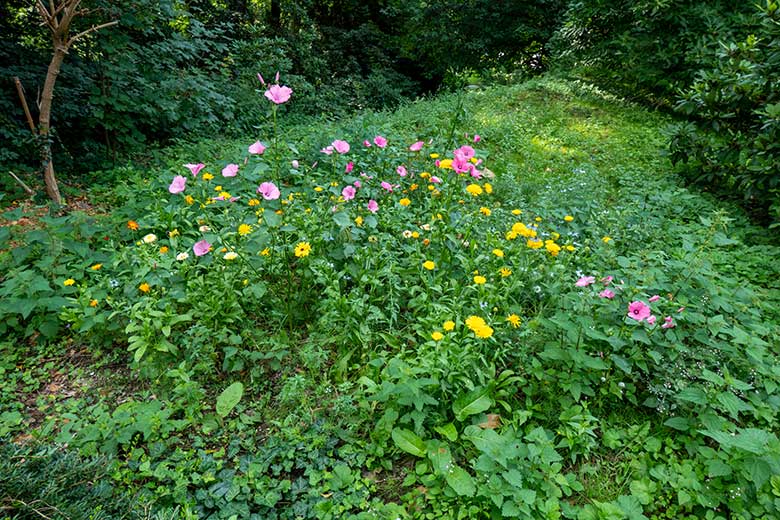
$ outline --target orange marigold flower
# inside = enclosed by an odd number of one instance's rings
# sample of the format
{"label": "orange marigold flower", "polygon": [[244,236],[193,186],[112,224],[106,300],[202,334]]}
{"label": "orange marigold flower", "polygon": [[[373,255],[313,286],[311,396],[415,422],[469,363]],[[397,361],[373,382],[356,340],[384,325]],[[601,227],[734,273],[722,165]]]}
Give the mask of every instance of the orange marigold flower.
{"label": "orange marigold flower", "polygon": [[139,229],[139,226],[137,222],[133,220],[129,220],[127,223],[127,228],[131,230],[135,231]]}

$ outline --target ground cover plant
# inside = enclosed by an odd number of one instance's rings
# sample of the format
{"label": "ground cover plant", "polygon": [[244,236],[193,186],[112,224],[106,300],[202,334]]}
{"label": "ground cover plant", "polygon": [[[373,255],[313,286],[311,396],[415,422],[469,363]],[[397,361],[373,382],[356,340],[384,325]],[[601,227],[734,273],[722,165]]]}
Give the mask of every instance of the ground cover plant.
{"label": "ground cover plant", "polygon": [[[780,507],[780,443],[777,438],[780,374],[777,348],[780,250],[772,236],[748,223],[741,211],[680,186],[664,153],[666,119],[616,99],[585,84],[549,79],[449,95],[406,105],[393,113],[363,113],[345,122],[288,127],[281,124],[296,94],[267,74],[260,87],[266,106],[256,134],[240,141],[185,143],[169,150],[151,171],[131,166],[110,172],[117,184],[101,194],[107,211],[28,219],[21,208],[4,213],[0,318],[0,436],[8,447],[0,488],[0,513],[11,518],[69,515],[75,505],[97,518],[574,518],[579,519],[776,518]],[[28,486],[48,458],[63,467],[59,488]],[[109,496],[133,500],[124,511],[96,507]],[[102,487],[77,473],[81,464],[110,479]]]}

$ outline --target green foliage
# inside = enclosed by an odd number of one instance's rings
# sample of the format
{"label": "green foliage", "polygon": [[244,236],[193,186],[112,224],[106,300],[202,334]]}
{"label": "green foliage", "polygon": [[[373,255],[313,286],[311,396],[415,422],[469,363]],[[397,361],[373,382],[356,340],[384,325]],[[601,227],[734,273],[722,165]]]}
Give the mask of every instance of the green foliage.
{"label": "green foliage", "polygon": [[761,212],[768,212],[770,220],[777,226],[780,221],[780,101],[775,84],[780,61],[780,8],[777,3],[769,1],[753,15],[753,32],[743,40],[732,40],[722,43],[718,49],[703,56],[703,66],[690,87],[685,90],[677,105],[677,110],[691,120],[676,127],[670,146],[673,161],[686,163],[684,171],[687,177],[696,183],[741,195],[747,204]]}

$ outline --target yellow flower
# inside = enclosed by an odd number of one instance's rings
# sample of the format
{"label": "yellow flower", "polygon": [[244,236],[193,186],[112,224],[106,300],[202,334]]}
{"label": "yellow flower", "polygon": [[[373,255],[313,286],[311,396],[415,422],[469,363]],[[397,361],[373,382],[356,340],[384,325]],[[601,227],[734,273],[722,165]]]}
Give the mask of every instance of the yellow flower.
{"label": "yellow flower", "polygon": [[541,222],[542,220],[542,218],[540,217],[536,217],[535,220],[537,222]]}
{"label": "yellow flower", "polygon": [[510,268],[506,267],[502,267],[499,271],[502,277],[507,277],[511,275],[512,274],[512,270]]}
{"label": "yellow flower", "polygon": [[512,327],[515,328],[519,327],[521,320],[519,316],[515,314],[510,314],[510,315],[506,317],[506,321],[511,324]]}
{"label": "yellow flower", "polygon": [[218,192],[223,190],[223,187],[220,185],[219,185],[214,188],[215,191],[219,191]]}
{"label": "yellow flower", "polygon": [[574,217],[570,215],[566,215],[564,218],[564,221],[568,222],[572,222],[574,219]]}
{"label": "yellow flower", "polygon": [[424,262],[423,262],[422,266],[427,270],[433,270],[435,267],[435,263],[432,261],[428,260]]}
{"label": "yellow flower", "polygon": [[571,252],[575,251],[575,247],[572,245],[566,245],[565,248],[567,251]]}
{"label": "yellow flower", "polygon": [[245,236],[251,233],[252,229],[251,225],[250,225],[243,223],[238,226],[238,234],[241,236]]}
{"label": "yellow flower", "polygon": [[92,307],[97,307],[98,303],[98,300],[94,299],[92,299],[91,301],[90,299],[89,306]]}
{"label": "yellow flower", "polygon": [[311,250],[311,245],[307,242],[299,242],[295,248],[294,253],[296,257],[301,258],[308,256]]}
{"label": "yellow flower", "polygon": [[419,177],[425,180],[431,177],[431,173],[426,171],[420,173]]}
{"label": "yellow flower", "polygon": [[280,215],[284,214],[282,213],[284,212],[280,209],[281,210],[277,210],[276,209],[275,214]]}
{"label": "yellow flower", "polygon": [[561,250],[561,247],[554,242],[550,240],[549,240],[545,242],[545,247],[548,252],[553,256],[557,256]]}
{"label": "yellow flower", "polygon": [[222,247],[220,250],[221,253],[224,253],[228,251],[229,250],[225,247]]}
{"label": "yellow flower", "polygon": [[612,239],[612,238],[608,236],[604,236],[602,239],[603,242],[605,243],[609,243]]}
{"label": "yellow flower", "polygon": [[560,238],[560,234],[556,232],[551,232],[551,236],[553,240],[556,240]]}
{"label": "yellow flower", "polygon": [[138,286],[139,290],[144,293],[148,293],[149,292],[151,288],[149,284],[145,282],[144,282]]}
{"label": "yellow flower", "polygon": [[98,263],[91,266],[90,269],[94,271],[100,270],[102,268],[102,264]]}
{"label": "yellow flower", "polygon": [[479,210],[482,215],[487,216],[491,216],[491,211],[489,208],[485,207],[481,207],[480,210]]}
{"label": "yellow flower", "polygon": [[437,153],[431,153],[430,156],[430,158],[435,159],[437,159],[440,155]]}
{"label": "yellow flower", "polygon": [[248,205],[251,207],[257,206],[261,204],[260,203],[259,199],[253,198],[248,201]]}
{"label": "yellow flower", "polygon": [[362,225],[364,221],[362,217],[363,216],[357,216],[354,220],[357,226],[362,226]]}
{"label": "yellow flower", "polygon": [[238,259],[238,254],[235,252],[232,251],[228,252],[222,257],[226,260],[231,261],[236,259],[237,257]]}
{"label": "yellow flower", "polygon": [[431,336],[434,341],[440,341],[444,337],[442,333],[438,331],[436,331],[432,333]]}
{"label": "yellow flower", "polygon": [[410,185],[409,188],[410,191],[414,191],[419,188],[418,184],[414,183]]}
{"label": "yellow flower", "polygon": [[320,186],[316,186],[314,189],[315,192],[321,192],[325,189],[324,188]]}
{"label": "yellow flower", "polygon": [[413,231],[411,237],[417,239],[415,238],[419,238],[420,235],[419,232],[415,231]]}
{"label": "yellow flower", "polygon": [[439,162],[439,168],[446,169],[451,169],[452,167],[452,159],[444,159]]}
{"label": "yellow flower", "polygon": [[542,241],[540,240],[534,240],[531,239],[527,240],[527,247],[531,248],[532,249],[540,249],[544,245]]}
{"label": "yellow flower", "polygon": [[479,185],[475,184],[471,184],[467,186],[466,191],[472,195],[473,196],[477,196],[481,194],[482,194],[483,190],[482,189]]}
{"label": "yellow flower", "polygon": [[430,244],[430,240],[426,238],[426,239],[423,240],[423,244],[424,246],[428,246]]}
{"label": "yellow flower", "polygon": [[166,254],[169,250],[168,246],[162,246],[159,250],[160,254]]}
{"label": "yellow flower", "polygon": [[433,184],[429,184],[427,187],[428,190],[432,192],[436,189],[434,185]]}
{"label": "yellow flower", "polygon": [[339,184],[338,182],[334,181],[329,184],[333,187],[337,187]]}
{"label": "yellow flower", "polygon": [[261,256],[270,256],[270,249],[268,248],[264,248],[260,253]]}
{"label": "yellow flower", "polygon": [[489,183],[485,183],[484,186],[484,190],[487,194],[491,194],[493,190],[492,185]]}
{"label": "yellow flower", "polygon": [[403,198],[399,200],[399,204],[406,207],[407,206],[409,206],[411,202],[410,199],[407,198]]}
{"label": "yellow flower", "polygon": [[505,235],[506,240],[511,240],[509,241],[516,239],[518,235],[518,233],[513,230],[509,230]]}
{"label": "yellow flower", "polygon": [[484,276],[478,275],[473,277],[474,284],[481,285],[486,283],[486,279]]}
{"label": "yellow flower", "polygon": [[65,286],[71,286],[75,284],[75,280],[71,278],[67,279],[63,282],[64,287]]}
{"label": "yellow flower", "polygon": [[477,337],[482,339],[486,339],[491,337],[494,331],[491,327],[490,327],[486,325],[484,326],[479,328],[475,330],[474,331],[474,332]]}
{"label": "yellow flower", "polygon": [[513,209],[511,213],[514,215],[521,215],[522,213],[523,212],[519,209]]}
{"label": "yellow flower", "polygon": [[472,157],[472,158],[468,160],[473,164],[477,164],[478,160],[476,157]]}
{"label": "yellow flower", "polygon": [[471,330],[475,332],[479,328],[487,326],[487,325],[484,319],[480,317],[472,315],[468,317],[465,321],[466,326]]}
{"label": "yellow flower", "polygon": [[185,198],[185,203],[189,205],[192,205],[194,202],[194,198],[190,195],[186,195]]}
{"label": "yellow flower", "polygon": [[178,229],[177,228],[173,230],[168,232],[168,234],[169,238],[173,238],[180,235],[180,233]]}
{"label": "yellow flower", "polygon": [[504,258],[504,254],[503,250],[499,249],[493,249],[492,252],[494,255],[500,258]]}
{"label": "yellow flower", "polygon": [[203,180],[208,181],[213,179],[214,177],[213,175],[207,172],[202,176]]}
{"label": "yellow flower", "polygon": [[139,226],[137,222],[133,220],[129,220],[127,223],[127,228],[134,231],[139,229]]}
{"label": "yellow flower", "polygon": [[446,331],[451,331],[455,328],[455,324],[453,321],[449,320],[447,321],[445,321],[443,325],[443,329]]}

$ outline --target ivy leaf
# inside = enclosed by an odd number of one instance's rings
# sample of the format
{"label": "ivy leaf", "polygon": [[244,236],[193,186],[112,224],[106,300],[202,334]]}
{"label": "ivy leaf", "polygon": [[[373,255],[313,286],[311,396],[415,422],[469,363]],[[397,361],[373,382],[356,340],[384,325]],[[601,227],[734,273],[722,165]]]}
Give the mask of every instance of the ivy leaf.
{"label": "ivy leaf", "polygon": [[243,384],[239,382],[235,382],[223,390],[221,394],[217,397],[216,404],[216,411],[219,416],[224,418],[229,414],[242,398],[244,389]]}

